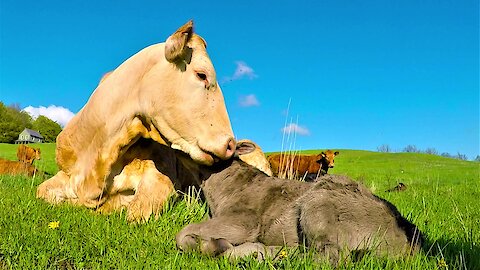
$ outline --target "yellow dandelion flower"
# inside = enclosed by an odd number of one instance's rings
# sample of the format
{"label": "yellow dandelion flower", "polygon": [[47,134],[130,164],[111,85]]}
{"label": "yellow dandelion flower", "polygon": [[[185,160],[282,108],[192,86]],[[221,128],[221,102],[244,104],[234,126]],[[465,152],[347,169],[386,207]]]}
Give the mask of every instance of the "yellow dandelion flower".
{"label": "yellow dandelion flower", "polygon": [[439,260],[438,263],[438,267],[441,268],[447,268],[448,265],[447,264],[445,260],[443,259],[445,258],[443,258]]}
{"label": "yellow dandelion flower", "polygon": [[55,229],[59,227],[60,222],[58,221],[53,221],[49,223],[48,226],[50,229]]}
{"label": "yellow dandelion flower", "polygon": [[288,254],[287,253],[285,250],[282,250],[279,254],[279,258],[286,258]]}

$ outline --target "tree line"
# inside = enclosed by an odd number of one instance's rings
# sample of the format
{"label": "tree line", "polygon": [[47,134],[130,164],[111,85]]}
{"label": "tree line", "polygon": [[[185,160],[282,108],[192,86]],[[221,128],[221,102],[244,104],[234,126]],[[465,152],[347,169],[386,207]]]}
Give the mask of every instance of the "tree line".
{"label": "tree line", "polygon": [[47,117],[41,115],[34,120],[32,118],[27,112],[21,110],[19,104],[14,104],[7,106],[2,102],[0,100],[0,143],[13,143],[17,140],[20,133],[26,128],[38,131],[44,138],[44,142],[55,142],[58,135],[62,129],[60,125]]}
{"label": "tree line", "polygon": [[[424,150],[422,150],[418,148],[414,145],[407,145],[407,146],[403,148],[401,152],[414,153],[423,153],[442,156],[443,157],[452,158],[462,160],[468,160],[467,156],[464,154],[458,153],[455,155],[453,155],[447,152],[440,153],[434,148],[427,148]],[[388,144],[384,144],[382,145],[377,147],[377,151],[380,152],[387,153],[394,152]],[[476,155],[478,156],[473,160],[480,162],[480,155]]]}

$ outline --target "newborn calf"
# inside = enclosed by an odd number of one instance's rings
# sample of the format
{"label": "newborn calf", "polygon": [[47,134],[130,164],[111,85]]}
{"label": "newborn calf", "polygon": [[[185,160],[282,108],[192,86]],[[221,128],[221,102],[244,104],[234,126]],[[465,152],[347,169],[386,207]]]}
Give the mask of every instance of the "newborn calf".
{"label": "newborn calf", "polygon": [[314,183],[286,180],[267,176],[262,172],[240,160],[235,159],[229,161],[212,173],[202,185],[205,198],[210,209],[211,218],[203,222],[188,225],[176,235],[177,246],[184,251],[198,249],[203,253],[211,255],[223,254],[235,257],[243,257],[256,252],[263,256],[267,256],[278,246],[293,246],[304,245],[317,251],[322,255],[330,258],[331,262],[336,263],[342,250],[356,253],[371,250],[380,255],[397,256],[417,251],[420,247],[421,237],[417,228],[400,215],[396,208],[388,202],[373,195],[368,189],[344,176],[326,175]]}

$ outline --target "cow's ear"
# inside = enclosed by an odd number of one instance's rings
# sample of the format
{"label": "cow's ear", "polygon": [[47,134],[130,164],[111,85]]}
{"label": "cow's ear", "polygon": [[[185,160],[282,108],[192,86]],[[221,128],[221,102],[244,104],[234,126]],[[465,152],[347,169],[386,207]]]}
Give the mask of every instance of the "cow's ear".
{"label": "cow's ear", "polygon": [[334,152],[335,157],[337,155],[339,155],[339,151],[338,151]]}
{"label": "cow's ear", "polygon": [[249,154],[250,153],[254,151],[255,151],[256,147],[255,144],[254,144],[250,142],[239,142],[241,143],[237,143],[236,148],[236,154],[241,155]]}
{"label": "cow's ear", "polygon": [[191,20],[182,26],[173,34],[166,40],[165,45],[165,54],[166,60],[172,63],[177,62],[185,56],[186,50],[185,48],[188,41],[193,34],[193,21]]}
{"label": "cow's ear", "polygon": [[326,157],[326,154],[323,152],[321,152],[321,156],[324,157]]}

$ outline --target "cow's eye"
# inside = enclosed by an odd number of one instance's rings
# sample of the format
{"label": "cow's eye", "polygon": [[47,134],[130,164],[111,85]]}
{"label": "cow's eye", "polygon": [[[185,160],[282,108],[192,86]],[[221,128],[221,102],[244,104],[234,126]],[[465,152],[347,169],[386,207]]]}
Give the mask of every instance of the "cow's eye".
{"label": "cow's eye", "polygon": [[204,81],[208,78],[207,77],[205,73],[197,72],[196,75],[200,80]]}

